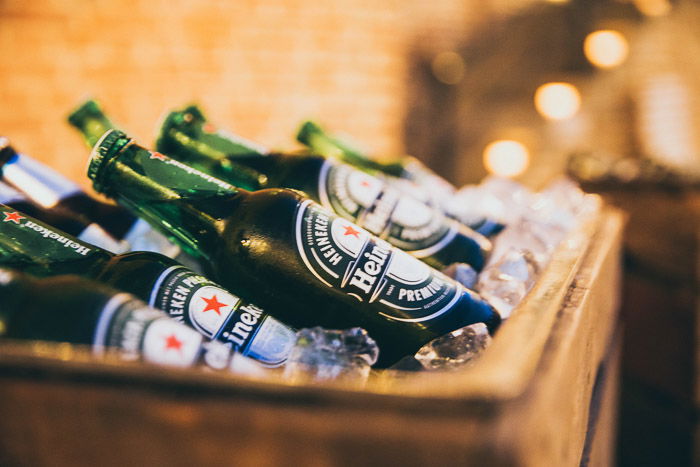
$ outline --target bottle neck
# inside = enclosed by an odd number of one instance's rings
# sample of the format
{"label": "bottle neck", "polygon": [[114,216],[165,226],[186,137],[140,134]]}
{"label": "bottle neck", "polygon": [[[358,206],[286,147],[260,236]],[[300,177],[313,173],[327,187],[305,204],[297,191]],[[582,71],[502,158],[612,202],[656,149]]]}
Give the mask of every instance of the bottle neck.
{"label": "bottle neck", "polygon": [[267,148],[217,128],[208,123],[200,111],[187,111],[173,112],[165,119],[157,143],[158,150],[208,173],[229,182],[235,186],[250,190],[265,188],[266,176],[252,169],[250,162],[262,159],[270,152]]}
{"label": "bottle neck", "polygon": [[365,155],[336,138],[329,135],[319,126],[312,122],[305,122],[300,129],[297,135],[297,140],[306,145],[313,151],[326,157],[339,159],[347,163],[366,170],[373,171],[378,171],[392,176],[401,177],[405,175],[405,167],[401,160],[396,160],[385,162],[374,160]]}
{"label": "bottle neck", "polygon": [[95,189],[111,197],[136,212],[153,226],[181,245],[190,254],[208,259],[208,248],[215,247],[223,226],[223,220],[230,216],[243,197],[247,197],[247,192],[160,153],[150,151],[136,144],[119,132],[110,132],[94,149],[88,175],[93,179]]}
{"label": "bottle neck", "polygon": [[3,181],[20,192],[29,200],[45,210],[63,211],[83,220],[87,224],[95,223],[99,225],[113,237],[117,240],[122,240],[136,220],[129,212],[121,208],[100,202],[86,194],[77,184],[44,164],[28,156],[15,152],[9,145],[0,158],[0,167]]}
{"label": "bottle neck", "polygon": [[81,188],[75,183],[43,164],[25,155],[16,152],[10,148],[0,162],[2,173],[2,180],[24,194],[29,199],[41,206],[48,209],[55,207],[65,198],[82,192]]}
{"label": "bottle neck", "polygon": [[80,131],[87,145],[92,148],[104,133],[111,129],[116,129],[115,125],[108,119],[97,102],[93,100],[88,100],[68,116],[68,122]]}
{"label": "bottle neck", "polygon": [[56,228],[42,222],[11,207],[4,205],[0,205],[0,263],[4,266],[13,266],[39,275],[76,273],[83,275],[91,275],[91,271],[99,271],[114,255],[107,251],[86,242],[80,240]]}

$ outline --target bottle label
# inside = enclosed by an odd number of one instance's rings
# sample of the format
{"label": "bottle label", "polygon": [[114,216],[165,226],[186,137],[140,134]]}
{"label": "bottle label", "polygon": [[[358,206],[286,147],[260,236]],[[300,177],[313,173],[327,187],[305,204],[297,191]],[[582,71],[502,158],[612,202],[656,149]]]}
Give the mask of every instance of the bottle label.
{"label": "bottle label", "polygon": [[[62,235],[48,226],[27,216],[9,207],[3,206],[0,210],[0,233],[10,238],[17,238],[21,236],[23,245],[26,241],[27,248],[33,247],[35,251],[43,253],[53,261],[59,261],[75,259],[77,255],[86,256],[93,250],[90,245],[79,242],[73,237]],[[54,245],[47,244],[47,241]],[[29,230],[30,235],[26,235]]]}
{"label": "bottle label", "polygon": [[115,351],[119,352],[121,358],[133,361],[144,361],[163,365],[184,367],[193,366],[198,360],[202,347],[203,337],[195,331],[170,319],[163,313],[147,307],[141,302],[130,297],[126,294],[118,294],[107,303],[99,318],[93,341],[93,352],[98,355]]}
{"label": "bottle label", "polygon": [[223,148],[227,154],[249,153],[254,152],[263,155],[267,154],[270,150],[267,147],[234,134],[226,130],[218,128],[214,125],[207,122],[202,125],[202,131],[205,136],[215,136],[228,143],[227,147]]}
{"label": "bottle label", "polygon": [[186,193],[191,197],[196,193],[208,196],[235,191],[234,187],[228,183],[180,162],[158,152],[144,151],[139,151],[142,156],[140,161],[139,161],[145,176],[161,181],[167,181],[167,188],[180,193]]}
{"label": "bottle label", "polygon": [[245,303],[239,298],[207,279],[181,266],[173,266],[163,272],[155,284],[148,304],[165,311],[172,317],[193,327],[207,337],[221,341],[237,352],[255,359],[268,366],[278,366],[284,363],[295,339],[295,332],[254,305]]}
{"label": "bottle label", "polygon": [[18,153],[3,166],[2,173],[4,180],[18,189],[34,202],[46,208],[50,208],[56,205],[60,200],[82,190],[77,184],[45,165],[31,158]]}
{"label": "bottle label", "polygon": [[414,256],[423,257],[433,254],[449,243],[457,233],[457,228],[454,222],[445,218],[441,212],[412,197],[404,195],[398,190],[387,185],[385,181],[344,164],[338,164],[326,161],[322,168],[319,183],[320,200],[322,205],[344,217],[403,250],[411,252]]}
{"label": "bottle label", "polygon": [[449,310],[460,298],[461,290],[458,284],[410,255],[393,247],[385,241],[372,235],[367,231],[345,219],[331,214],[319,205],[307,200],[301,204],[297,215],[295,232],[297,248],[304,263],[317,279],[328,286],[339,289],[361,302],[384,304],[384,310],[380,314],[390,319],[407,322],[421,322],[433,319]]}

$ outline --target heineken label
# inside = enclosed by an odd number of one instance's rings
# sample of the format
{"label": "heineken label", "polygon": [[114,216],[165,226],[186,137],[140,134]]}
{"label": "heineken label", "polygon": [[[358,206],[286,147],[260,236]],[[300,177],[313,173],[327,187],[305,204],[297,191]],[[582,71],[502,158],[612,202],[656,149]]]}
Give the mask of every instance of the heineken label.
{"label": "heineken label", "polygon": [[197,192],[207,196],[230,192],[236,189],[226,182],[180,162],[158,152],[140,151],[141,156],[140,163],[145,176],[159,181],[172,190],[192,195]]}
{"label": "heineken label", "polygon": [[319,192],[321,204],[325,207],[352,221],[374,234],[403,250],[410,251],[414,256],[423,257],[433,254],[449,243],[457,233],[457,228],[454,222],[447,220],[442,213],[419,200],[409,196],[390,186],[382,179],[370,175],[345,164],[339,164],[326,161],[322,168],[319,181]]}
{"label": "heineken label", "polygon": [[407,322],[421,322],[433,319],[449,310],[460,298],[461,290],[458,284],[410,255],[393,247],[387,242],[374,236],[364,229],[343,218],[333,215],[323,208],[307,200],[301,204],[297,215],[295,229],[297,247],[304,264],[317,279],[328,286],[339,289],[361,302],[382,304],[384,309],[379,313],[390,319]]}
{"label": "heineken label", "polygon": [[81,256],[86,256],[95,249],[90,245],[80,242],[75,238],[57,231],[45,224],[4,205],[0,210],[0,233],[8,238],[17,238],[21,237],[23,244],[26,244],[27,248],[44,254],[53,261],[71,260]]}
{"label": "heineken label", "polygon": [[263,155],[269,153],[269,148],[257,143],[234,134],[224,129],[221,129],[212,124],[207,122],[202,125],[203,137],[204,141],[208,137],[214,136],[219,138],[209,142],[215,147],[224,151],[229,155],[257,153]]}
{"label": "heineken label", "polygon": [[202,276],[182,266],[173,266],[163,272],[154,285],[149,304],[166,312],[169,316],[194,328],[206,337],[220,341],[233,350],[255,359],[268,366],[278,366],[284,363],[295,339],[294,331],[271,317],[260,308],[244,302],[239,298]]}
{"label": "heineken label", "polygon": [[132,361],[143,361],[168,366],[187,367],[195,365],[203,352],[203,336],[191,329],[169,318],[162,312],[146,307],[144,303],[134,299],[126,294],[120,294],[113,297],[106,305],[99,318],[93,341],[93,350],[98,356],[108,352],[118,352],[121,358]]}

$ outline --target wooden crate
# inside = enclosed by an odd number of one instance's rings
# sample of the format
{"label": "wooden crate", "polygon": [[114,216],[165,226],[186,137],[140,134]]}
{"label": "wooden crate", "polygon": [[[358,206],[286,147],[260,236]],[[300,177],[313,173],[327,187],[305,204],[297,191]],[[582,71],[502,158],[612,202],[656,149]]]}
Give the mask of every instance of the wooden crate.
{"label": "wooden crate", "polygon": [[619,337],[616,331],[620,269],[619,255],[624,218],[619,212],[608,209],[565,240],[531,292],[511,319],[503,325],[487,352],[472,366],[453,373],[377,373],[362,390],[330,384],[294,385],[273,379],[261,380],[187,370],[170,371],[120,362],[92,360],[83,350],[68,346],[39,344],[3,344],[0,351],[0,464],[5,465],[375,465],[602,465],[612,463]]}

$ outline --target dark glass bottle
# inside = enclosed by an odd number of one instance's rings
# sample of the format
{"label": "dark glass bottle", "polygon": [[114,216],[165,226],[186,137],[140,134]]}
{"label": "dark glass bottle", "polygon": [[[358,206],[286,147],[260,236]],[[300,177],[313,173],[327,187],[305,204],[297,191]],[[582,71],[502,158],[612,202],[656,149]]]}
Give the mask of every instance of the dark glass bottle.
{"label": "dark glass bottle", "polygon": [[98,102],[90,98],[68,115],[68,122],[80,131],[83,136],[85,142],[91,149],[103,134],[109,130],[116,127],[106,116]]}
{"label": "dark glass bottle", "polygon": [[93,150],[88,171],[96,190],[135,210],[138,214],[176,239],[182,246],[208,263],[221,283],[243,297],[274,311],[274,315],[296,327],[319,326],[330,328],[363,327],[380,346],[379,366],[390,365],[405,355],[412,354],[433,338],[475,322],[484,322],[493,332],[501,322],[498,313],[480,297],[432,268],[347,220],[336,216],[294,190],[268,189],[251,192],[240,189],[157,152],[148,151],[120,132],[112,131],[105,135]]}
{"label": "dark glass bottle", "polygon": [[24,154],[19,153],[12,147],[7,139],[0,137],[0,172],[1,180],[19,191],[28,199],[46,209],[60,211],[87,224],[97,224],[112,237],[123,244],[126,249],[150,251],[156,251],[172,257],[179,253],[179,248],[171,243],[147,224],[122,207],[101,202],[85,193],[77,184],[56,171]]}
{"label": "dark glass bottle", "polygon": [[289,154],[267,153],[263,149],[214,128],[208,124],[200,110],[192,106],[183,111],[170,113],[163,124],[157,144],[158,151],[241,188],[239,166],[244,165],[260,174],[258,188],[289,188],[299,190],[326,208],[366,229],[372,233],[440,270],[453,263],[468,263],[478,271],[483,267],[491,248],[490,242],[483,236],[447,217],[440,211],[388,185],[381,179],[333,159],[311,154]]}
{"label": "dark glass bottle", "polygon": [[302,122],[297,134],[297,140],[307,146],[315,152],[330,158],[336,158],[373,173],[380,173],[385,175],[385,182],[399,190],[404,191],[434,207],[441,209],[445,215],[453,218],[488,238],[501,232],[505,226],[496,220],[487,218],[471,213],[469,208],[458,214],[453,211],[450,206],[450,199],[455,195],[455,187],[446,180],[435,173],[419,160],[413,157],[407,156],[388,161],[379,161],[369,157],[342,140],[329,134],[317,123],[310,121]]}
{"label": "dark glass bottle", "polygon": [[0,204],[4,204],[27,214],[76,237],[81,240],[112,252],[117,253],[124,251],[128,245],[124,242],[119,242],[111,236],[95,223],[88,224],[84,219],[77,218],[60,209],[43,207],[29,200],[21,193],[5,183],[0,182]]}
{"label": "dark glass bottle", "polygon": [[90,346],[95,355],[116,354],[124,360],[146,362],[161,365],[179,367],[190,367],[200,365],[219,370],[223,370],[233,365],[231,350],[221,343],[206,341],[202,335],[170,318],[163,312],[149,307],[137,298],[104,285],[73,275],[68,275],[39,279],[10,269],[0,268],[0,335],[4,338],[65,342]]}
{"label": "dark glass bottle", "polygon": [[208,279],[165,256],[154,252],[134,252],[116,255],[75,238],[8,206],[0,205],[0,265],[17,269],[39,276],[51,276],[65,274],[75,274],[92,279],[132,294],[150,305],[166,312],[172,317],[194,328],[207,337],[227,344],[230,348],[270,366],[278,366],[284,362],[294,342],[295,332],[270,316],[259,307],[242,300]]}

